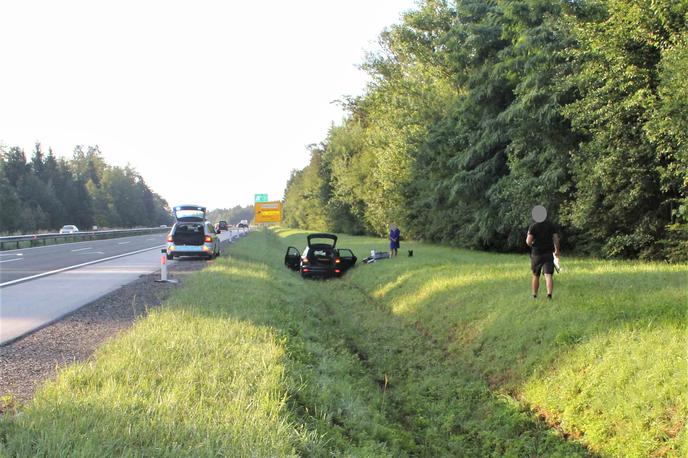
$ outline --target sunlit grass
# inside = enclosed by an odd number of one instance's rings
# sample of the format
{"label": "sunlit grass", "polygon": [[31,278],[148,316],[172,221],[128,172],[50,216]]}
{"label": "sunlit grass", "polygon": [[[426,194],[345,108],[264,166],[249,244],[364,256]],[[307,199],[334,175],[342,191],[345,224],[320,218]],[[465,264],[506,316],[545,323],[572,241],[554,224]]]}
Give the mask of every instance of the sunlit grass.
{"label": "sunlit grass", "polygon": [[[685,456],[688,377],[686,346],[687,266],[564,258],[564,273],[556,276],[554,301],[530,299],[528,258],[524,255],[499,255],[403,241],[401,254],[413,248],[414,255],[358,266],[340,280],[305,281],[282,265],[286,246],[304,246],[306,232],[279,229],[253,234],[230,247],[229,254],[192,276],[163,306],[97,352],[93,360],[67,368],[24,407],[0,420],[0,454],[11,456],[461,456]],[[343,236],[337,245],[352,248],[361,259],[372,249],[385,251],[385,240]]]}
{"label": "sunlit grass", "polygon": [[[528,259],[526,255],[502,255],[450,249],[430,245],[407,243],[414,251],[414,258],[403,257],[360,267],[348,279],[383,303],[391,313],[422,328],[465,364],[470,366],[495,389],[514,397],[546,417],[549,421],[600,453],[618,456],[646,456],[654,453],[671,455],[685,453],[688,381],[686,318],[688,303],[688,267],[684,265],[563,258],[564,272],[555,276],[555,299],[550,304],[542,297],[536,300],[530,299]],[[340,243],[363,253],[379,240],[344,237]]]}

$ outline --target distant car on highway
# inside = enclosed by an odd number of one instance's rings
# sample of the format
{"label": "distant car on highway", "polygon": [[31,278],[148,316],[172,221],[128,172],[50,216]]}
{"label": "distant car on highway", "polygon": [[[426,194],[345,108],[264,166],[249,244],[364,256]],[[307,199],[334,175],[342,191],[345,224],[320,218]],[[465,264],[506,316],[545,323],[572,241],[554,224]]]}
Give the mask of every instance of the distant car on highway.
{"label": "distant car on highway", "polygon": [[77,226],[73,225],[64,225],[59,231],[60,234],[70,234],[79,232],[79,230]]}
{"label": "distant car on highway", "polygon": [[239,222],[237,226],[239,228],[248,228],[249,226],[249,225],[248,221],[244,219]]}
{"label": "distant car on highway", "polygon": [[333,276],[338,277],[342,275],[356,264],[357,258],[351,250],[346,248],[336,248],[337,236],[333,234],[323,233],[315,233],[307,235],[307,246],[302,254],[296,247],[289,247],[286,252],[284,262],[287,267],[293,270],[298,270],[304,278],[309,277],[313,277],[328,278]]}
{"label": "distant car on highway", "polygon": [[206,208],[201,206],[193,205],[181,205],[174,208],[176,221],[167,237],[167,259],[170,260],[175,257],[186,256],[199,256],[207,259],[211,259],[220,255],[220,241],[218,235],[219,231],[216,231],[210,222],[206,220]]}

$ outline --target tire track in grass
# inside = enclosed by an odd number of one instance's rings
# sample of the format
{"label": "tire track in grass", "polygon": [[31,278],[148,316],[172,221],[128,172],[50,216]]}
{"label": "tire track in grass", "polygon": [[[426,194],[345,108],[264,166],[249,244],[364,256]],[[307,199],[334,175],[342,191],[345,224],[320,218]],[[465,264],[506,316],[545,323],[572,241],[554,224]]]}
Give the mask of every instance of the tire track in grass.
{"label": "tire track in grass", "polygon": [[[378,393],[375,406],[391,424],[398,424],[412,438],[412,442],[404,441],[406,454],[426,456],[593,456],[591,452],[581,445],[567,440],[549,427],[535,415],[510,398],[493,393],[484,381],[465,368],[445,350],[434,337],[420,326],[406,324],[389,312],[386,307],[345,278],[319,282],[301,282],[302,287],[307,290],[317,305],[311,309],[319,314],[325,313],[329,320],[321,320],[330,334],[341,341],[339,351],[346,351],[355,358],[367,373],[367,378],[375,382]],[[274,234],[267,233],[266,238],[272,254],[286,248]],[[271,268],[285,270],[278,264]]]}

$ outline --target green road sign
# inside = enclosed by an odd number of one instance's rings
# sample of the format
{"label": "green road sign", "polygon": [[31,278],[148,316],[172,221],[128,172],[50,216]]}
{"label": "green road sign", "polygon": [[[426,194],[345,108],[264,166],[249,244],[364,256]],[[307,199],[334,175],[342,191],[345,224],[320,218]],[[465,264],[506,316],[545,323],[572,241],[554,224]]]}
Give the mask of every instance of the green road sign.
{"label": "green road sign", "polygon": [[255,202],[267,202],[268,200],[268,195],[266,194],[255,194]]}

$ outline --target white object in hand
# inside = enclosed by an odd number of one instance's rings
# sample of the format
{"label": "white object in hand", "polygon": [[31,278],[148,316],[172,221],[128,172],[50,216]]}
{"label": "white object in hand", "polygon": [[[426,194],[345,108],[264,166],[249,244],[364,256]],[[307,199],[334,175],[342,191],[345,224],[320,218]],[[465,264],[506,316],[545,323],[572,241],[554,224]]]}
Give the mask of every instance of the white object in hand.
{"label": "white object in hand", "polygon": [[553,260],[554,266],[557,271],[558,272],[562,271],[561,270],[560,260],[558,256],[554,255],[553,258]]}

